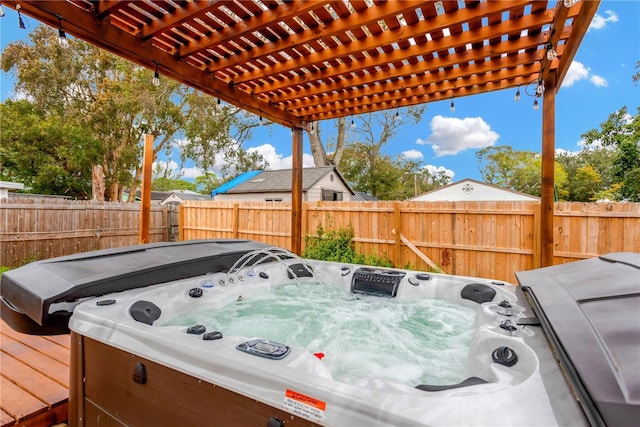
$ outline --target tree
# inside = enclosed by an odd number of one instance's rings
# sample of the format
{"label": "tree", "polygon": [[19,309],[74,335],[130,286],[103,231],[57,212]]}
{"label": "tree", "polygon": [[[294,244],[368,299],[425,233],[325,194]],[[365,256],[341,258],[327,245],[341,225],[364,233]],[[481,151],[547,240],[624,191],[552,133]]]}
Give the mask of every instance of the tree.
{"label": "tree", "polygon": [[618,187],[615,197],[619,200],[640,201],[640,106],[635,116],[629,114],[625,105],[619,110],[611,114],[606,121],[600,124],[600,129],[593,129],[581,135],[588,145],[600,145],[614,150],[614,156],[611,167],[611,173]]}
{"label": "tree", "polygon": [[567,174],[568,178],[566,188],[568,192],[567,200],[585,202],[597,200],[604,194],[609,191],[612,185],[615,181],[611,173],[611,167],[614,155],[614,151],[608,148],[592,146],[588,146],[583,148],[580,152],[564,152],[556,153],[556,162],[562,165]]}
{"label": "tree", "polygon": [[[476,153],[482,178],[487,182],[497,186],[537,196],[541,196],[541,156],[537,153],[530,151],[515,151],[509,146],[494,146],[481,149]],[[568,177],[561,164],[555,163],[554,178],[557,193],[559,198],[566,199],[568,193],[565,188]]]}
{"label": "tree", "polygon": [[223,183],[221,179],[215,174],[211,173],[206,173],[206,174],[195,177],[195,182],[198,192],[202,194],[211,195],[212,191],[218,187]]}
{"label": "tree", "polygon": [[196,191],[196,184],[185,180],[179,179],[173,179],[161,177],[156,179],[152,183],[152,190],[157,191],[185,190]]}
{"label": "tree", "polygon": [[[13,71],[17,79],[16,89],[31,100],[36,108],[48,117],[55,117],[67,125],[82,129],[85,139],[100,142],[92,163],[103,166],[106,200],[121,200],[125,187],[134,193],[141,177],[142,139],[145,132],[155,136],[154,157],[162,150],[170,151],[184,135],[188,134],[185,157],[193,156],[193,160],[207,166],[213,165],[215,161],[235,167],[250,167],[252,162],[259,163],[261,159],[257,154],[246,155],[241,145],[257,122],[235,107],[218,104],[215,99],[168,79],[162,79],[158,88],[152,84],[152,72],[77,39],[70,39],[69,49],[63,49],[58,45],[56,30],[40,25],[29,35],[30,43],[22,41],[9,44],[2,54],[1,65],[4,72]],[[217,158],[210,154],[226,150],[226,156]],[[73,154],[74,146],[67,146],[69,154]],[[208,154],[202,158],[196,157],[199,152]]]}
{"label": "tree", "polygon": [[0,136],[0,179],[22,182],[32,193],[64,195],[73,198],[86,199],[91,193],[91,163],[99,151],[98,142],[86,136],[80,127],[68,123],[56,115],[46,114],[27,100],[8,100],[0,104],[0,116],[4,122]]}
{"label": "tree", "polygon": [[418,123],[426,106],[414,106],[406,108],[400,115],[400,110],[386,111],[361,115],[348,121],[343,118],[336,120],[336,134],[327,139],[326,149],[322,141],[322,133],[318,122],[313,122],[307,130],[316,166],[336,165],[345,178],[356,191],[361,191],[382,199],[406,198],[407,190],[403,189],[406,173],[412,169],[402,158],[394,159],[382,153],[382,149],[397,132],[400,127],[409,123]]}

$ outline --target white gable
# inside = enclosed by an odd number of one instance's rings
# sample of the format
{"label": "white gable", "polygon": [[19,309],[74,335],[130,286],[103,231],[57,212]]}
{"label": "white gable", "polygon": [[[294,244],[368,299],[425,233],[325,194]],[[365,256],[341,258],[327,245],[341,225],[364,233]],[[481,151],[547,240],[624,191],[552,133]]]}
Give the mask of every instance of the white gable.
{"label": "white gable", "polygon": [[523,193],[499,188],[495,186],[477,181],[467,179],[450,185],[412,198],[411,201],[539,201],[538,197],[533,196]]}

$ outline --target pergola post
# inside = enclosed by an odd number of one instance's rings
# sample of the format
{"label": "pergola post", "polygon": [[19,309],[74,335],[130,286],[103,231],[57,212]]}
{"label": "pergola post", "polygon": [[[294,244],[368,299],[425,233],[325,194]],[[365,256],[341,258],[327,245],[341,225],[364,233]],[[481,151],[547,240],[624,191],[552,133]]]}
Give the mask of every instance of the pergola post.
{"label": "pergola post", "polygon": [[555,192],[554,182],[555,160],[555,102],[556,88],[555,73],[551,73],[545,84],[545,90],[543,96],[542,141],[542,162],[541,173],[542,177],[541,196],[541,224],[540,228],[541,232],[540,259],[542,267],[553,265],[554,259],[554,214]]}
{"label": "pergola post", "polygon": [[303,130],[300,128],[293,128],[292,133],[292,211],[291,220],[291,251],[297,255],[301,255],[302,247],[302,196],[303,188],[302,184],[303,172]]}
{"label": "pergola post", "polygon": [[[142,183],[141,194],[140,215],[139,244],[149,243],[150,214],[152,173],[153,149],[154,136],[149,134],[145,135],[143,162]],[[135,197],[135,194],[132,194],[128,197]]]}

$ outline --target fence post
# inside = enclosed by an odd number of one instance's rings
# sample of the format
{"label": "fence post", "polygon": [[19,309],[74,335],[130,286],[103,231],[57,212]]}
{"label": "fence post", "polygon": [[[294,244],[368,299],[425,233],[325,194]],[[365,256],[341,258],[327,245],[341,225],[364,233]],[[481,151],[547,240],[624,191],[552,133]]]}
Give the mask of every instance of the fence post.
{"label": "fence post", "polygon": [[306,248],[306,237],[310,234],[308,229],[309,225],[308,216],[308,206],[309,202],[305,201],[302,205],[302,230],[301,251],[301,255]]}
{"label": "fence post", "polygon": [[394,204],[394,220],[396,233],[395,234],[395,260],[394,265],[396,268],[400,266],[401,258],[401,219],[400,202],[396,201]]}
{"label": "fence post", "polygon": [[185,208],[182,203],[179,205],[178,216],[178,235],[179,241],[184,241],[185,234],[184,230],[185,224]]}
{"label": "fence post", "polygon": [[532,259],[533,265],[531,266],[535,269],[541,267],[540,249],[541,247],[541,203],[534,203],[533,206],[533,261]]}
{"label": "fence post", "polygon": [[234,202],[232,212],[232,234],[233,238],[237,239],[239,234],[238,235],[239,229],[239,204]]}

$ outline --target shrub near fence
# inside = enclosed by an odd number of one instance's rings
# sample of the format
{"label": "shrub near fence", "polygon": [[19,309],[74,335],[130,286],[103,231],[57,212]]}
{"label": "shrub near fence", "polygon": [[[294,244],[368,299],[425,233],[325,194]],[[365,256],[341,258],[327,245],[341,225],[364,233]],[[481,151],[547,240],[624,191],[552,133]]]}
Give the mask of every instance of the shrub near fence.
{"label": "shrub near fence", "polygon": [[[0,203],[0,266],[17,267],[31,261],[94,250],[139,244],[139,220],[140,204],[84,201],[74,201],[55,199],[41,199],[11,198]],[[152,205],[149,232],[151,242],[168,241],[168,206]]]}
{"label": "shrub near fence", "polygon": [[[540,204],[536,202],[379,202],[304,202],[302,213],[302,236],[315,236],[319,224],[327,230],[352,226],[357,252],[391,260],[396,267],[409,267],[426,271],[432,262],[447,273],[490,278],[511,282],[515,281],[514,272],[540,267]],[[554,223],[554,263],[558,264],[618,251],[640,252],[640,203],[556,203]],[[180,206],[180,240],[210,238],[245,238],[291,249],[291,207],[290,203],[224,201],[226,202],[187,202]]]}

